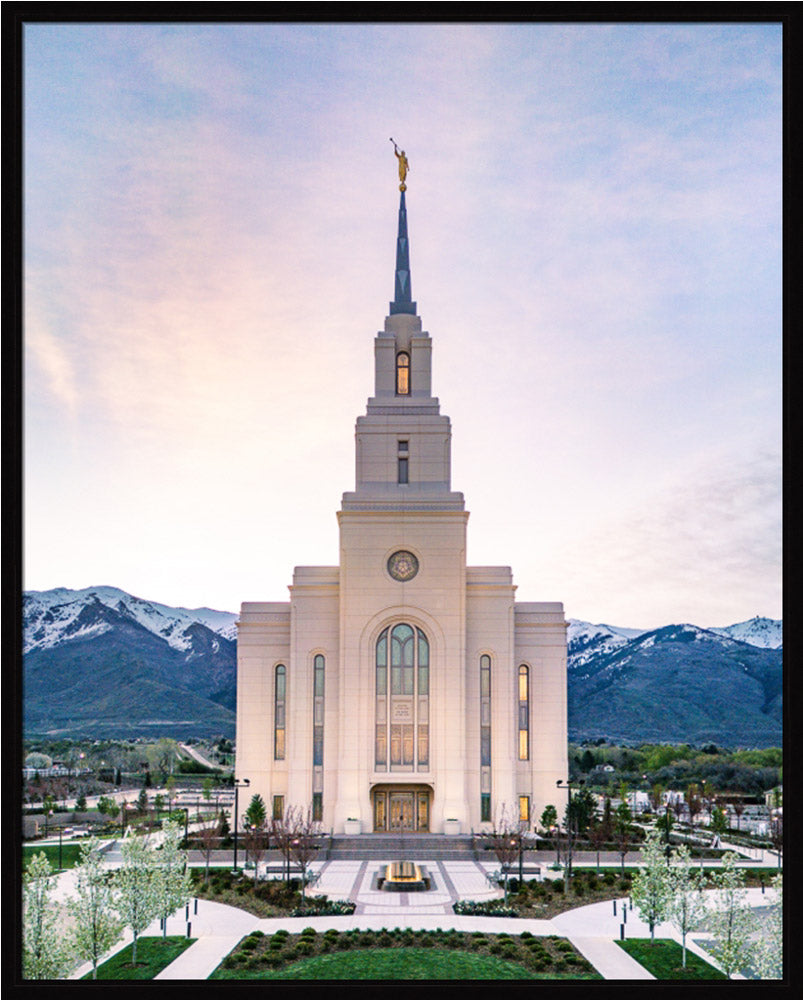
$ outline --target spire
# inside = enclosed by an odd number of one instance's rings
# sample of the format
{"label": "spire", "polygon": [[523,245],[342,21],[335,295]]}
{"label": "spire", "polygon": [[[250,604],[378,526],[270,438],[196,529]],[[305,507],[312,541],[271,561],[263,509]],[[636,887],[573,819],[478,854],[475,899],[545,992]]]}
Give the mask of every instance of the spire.
{"label": "spire", "polygon": [[395,284],[395,298],[390,304],[390,314],[416,314],[416,303],[411,300],[411,282],[405,194],[404,187],[401,186],[396,257]]}

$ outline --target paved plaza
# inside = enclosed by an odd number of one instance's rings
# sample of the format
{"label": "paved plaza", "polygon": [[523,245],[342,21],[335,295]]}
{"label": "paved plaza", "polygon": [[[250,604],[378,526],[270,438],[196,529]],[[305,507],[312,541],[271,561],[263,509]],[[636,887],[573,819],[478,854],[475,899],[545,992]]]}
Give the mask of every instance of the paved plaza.
{"label": "paved plaza", "polygon": [[[621,937],[649,937],[649,928],[628,905],[627,899],[597,903],[567,911],[550,920],[466,916],[453,913],[452,903],[459,898],[486,900],[501,898],[502,892],[488,881],[487,874],[498,866],[471,861],[421,861],[431,877],[432,887],[428,892],[387,892],[376,889],[376,878],[387,862],[377,861],[323,861],[310,866],[320,876],[313,892],[326,894],[330,899],[352,899],[357,906],[354,914],[346,916],[263,919],[220,903],[199,898],[168,920],[167,934],[193,937],[199,939],[157,976],[160,980],[206,980],[243,936],[257,929],[268,935],[283,927],[292,932],[308,925],[321,932],[333,927],[341,931],[407,927],[418,929],[520,933],[525,931],[538,936],[556,935],[567,938],[606,980],[629,980],[654,978],[615,943]],[[74,890],[74,872],[69,870],[59,875],[55,898],[64,901]],[[749,889],[746,894],[752,907],[766,905],[769,899],[758,889]],[[680,939],[676,931],[668,923],[656,926],[656,937]],[[709,957],[692,936],[686,942],[691,951],[710,961]],[[154,935],[162,933],[156,920],[142,935]],[[69,978],[78,979],[92,968],[83,964]],[[118,951],[132,940],[129,931],[113,950]]]}

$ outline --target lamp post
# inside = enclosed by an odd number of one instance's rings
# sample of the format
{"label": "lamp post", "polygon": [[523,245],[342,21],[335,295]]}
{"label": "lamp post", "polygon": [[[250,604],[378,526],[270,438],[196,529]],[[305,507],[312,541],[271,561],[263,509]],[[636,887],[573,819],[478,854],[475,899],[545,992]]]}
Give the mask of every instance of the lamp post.
{"label": "lamp post", "polygon": [[576,783],[570,779],[565,782],[561,778],[556,781],[557,788],[566,788],[568,793],[566,818],[567,816],[567,860],[565,870],[565,884],[567,890],[572,871],[572,790],[580,787],[585,784],[585,779],[579,779]]}
{"label": "lamp post", "polygon": [[60,825],[59,830],[59,841],[58,864],[58,868],[60,872],[62,868],[62,839],[63,829]]}
{"label": "lamp post", "polygon": [[237,872],[238,827],[238,792],[240,787],[248,787],[250,784],[250,780],[246,778],[239,779],[235,778],[234,781],[235,796],[234,807],[234,844],[233,871]]}
{"label": "lamp post", "polygon": [[670,857],[670,814],[670,806],[667,800],[666,807],[665,822],[666,826],[665,830],[667,866],[669,865]]}

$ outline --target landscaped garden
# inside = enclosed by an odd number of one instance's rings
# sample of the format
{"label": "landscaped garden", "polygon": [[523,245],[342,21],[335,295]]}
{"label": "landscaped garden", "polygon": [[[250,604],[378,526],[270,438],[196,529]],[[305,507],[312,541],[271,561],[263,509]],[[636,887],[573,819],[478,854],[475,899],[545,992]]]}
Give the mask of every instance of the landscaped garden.
{"label": "landscaped garden", "polygon": [[269,936],[257,930],[243,938],[210,978],[215,979],[522,979],[601,979],[599,975],[566,939],[555,937],[535,937],[526,932],[520,934],[463,933],[452,929],[430,931],[406,929],[358,930],[340,931],[331,929],[321,933],[307,926],[298,935],[281,930]]}
{"label": "landscaped garden", "polygon": [[[128,945],[98,967],[97,980],[150,980],[170,964],[188,947],[197,939],[178,936],[165,937],[139,937],[137,943],[137,957],[136,964],[132,963],[132,945]],[[83,976],[83,980],[92,980],[91,972]]]}
{"label": "landscaped garden", "polygon": [[347,901],[330,900],[324,895],[301,895],[299,878],[292,878],[289,883],[279,879],[272,879],[255,882],[253,878],[241,872],[235,873],[228,869],[211,869],[207,880],[204,869],[192,869],[193,888],[191,892],[197,897],[237,907],[259,917],[296,916],[348,915],[354,912],[356,905]]}
{"label": "landscaped garden", "polygon": [[662,980],[686,980],[693,981],[709,979],[725,980],[727,976],[692,952],[687,951],[685,969],[682,964],[682,948],[676,941],[669,939],[656,939],[653,943],[648,939],[631,939],[615,942],[621,947],[657,979]]}

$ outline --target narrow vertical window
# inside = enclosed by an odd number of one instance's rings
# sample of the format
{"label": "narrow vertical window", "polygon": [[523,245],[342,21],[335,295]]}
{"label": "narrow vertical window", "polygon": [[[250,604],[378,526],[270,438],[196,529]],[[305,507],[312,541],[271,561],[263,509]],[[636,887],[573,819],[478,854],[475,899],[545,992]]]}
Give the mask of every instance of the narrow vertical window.
{"label": "narrow vertical window", "polygon": [[399,484],[409,484],[409,440],[398,440],[398,456],[397,461],[398,471],[398,475],[397,479]]}
{"label": "narrow vertical window", "polygon": [[274,820],[281,821],[284,817],[284,795],[274,795],[273,800],[272,817]]}
{"label": "narrow vertical window", "polygon": [[409,355],[405,352],[398,352],[396,360],[396,395],[408,395],[410,392],[410,360]]}
{"label": "narrow vertical window", "polygon": [[[321,654],[315,654],[313,661],[313,699],[312,784],[313,820],[322,820],[323,766],[324,744],[324,705],[325,683],[325,657]],[[317,811],[321,814],[316,817],[316,801],[318,802]]]}
{"label": "narrow vertical window", "polygon": [[519,795],[519,819],[522,824],[529,824],[530,820],[530,798],[526,795]]}
{"label": "narrow vertical window", "polygon": [[491,818],[491,799],[490,795],[491,787],[491,657],[484,653],[480,658],[480,703],[479,707],[480,737],[480,773],[481,795],[481,822],[489,822]]}
{"label": "narrow vertical window", "polygon": [[519,733],[518,760],[529,760],[529,668],[525,665],[521,665],[519,669],[518,684],[518,729]]}
{"label": "narrow vertical window", "polygon": [[312,820],[315,822],[321,822],[323,818],[322,793],[314,792],[312,798]]}
{"label": "narrow vertical window", "polygon": [[274,760],[285,760],[285,734],[286,698],[286,666],[279,664],[275,670],[275,693],[274,716]]}

